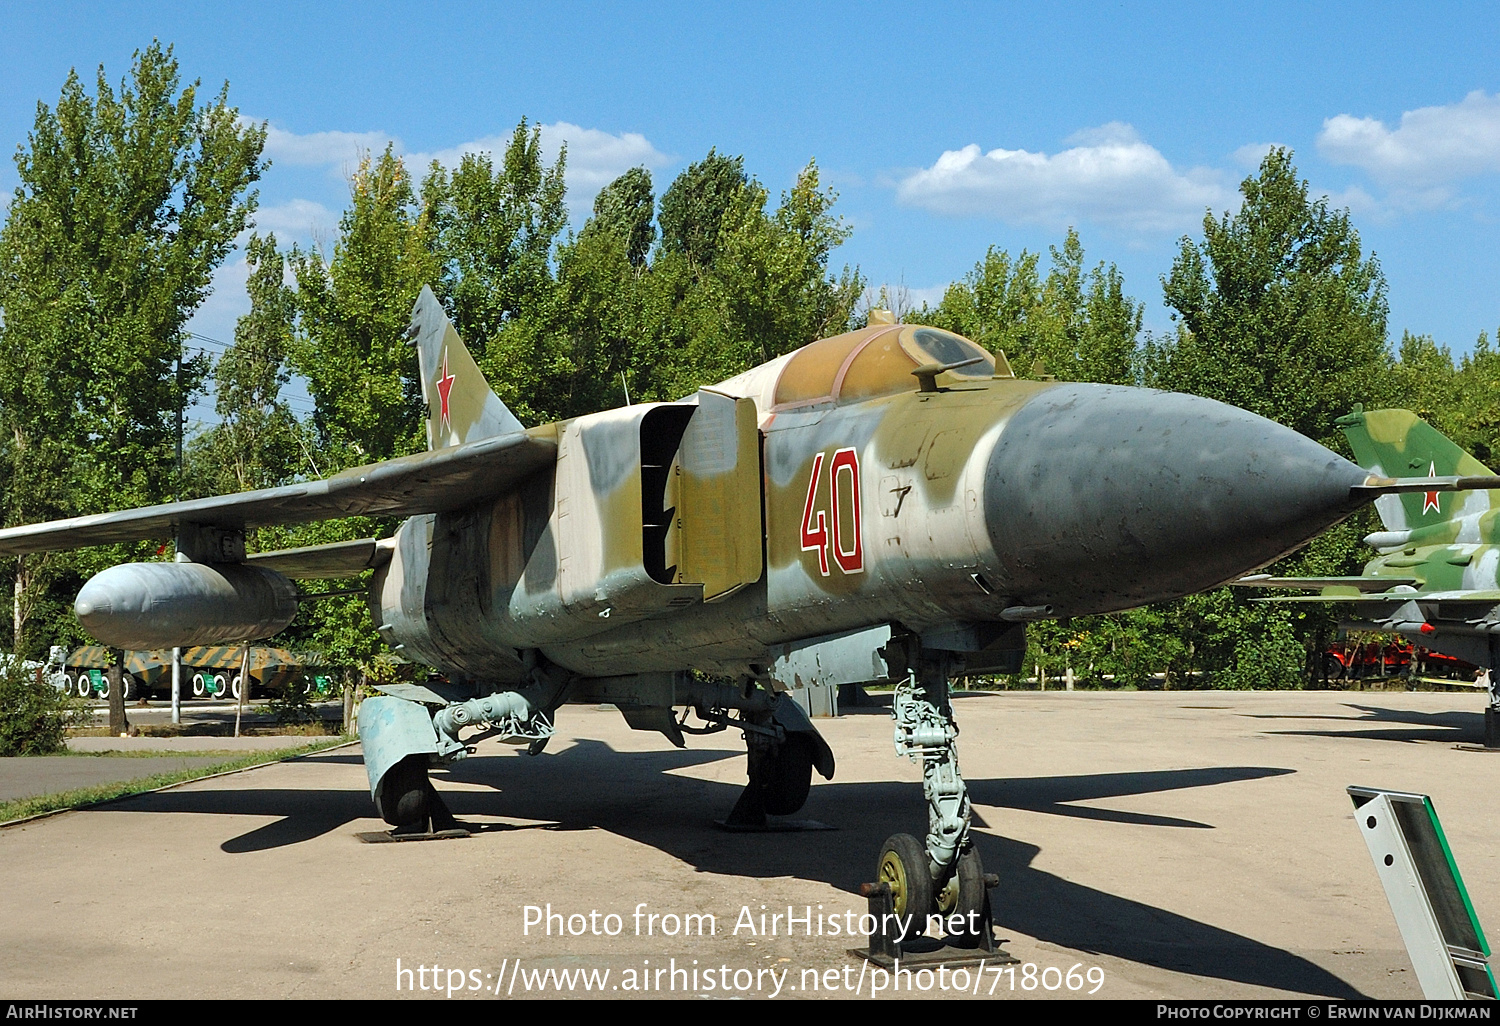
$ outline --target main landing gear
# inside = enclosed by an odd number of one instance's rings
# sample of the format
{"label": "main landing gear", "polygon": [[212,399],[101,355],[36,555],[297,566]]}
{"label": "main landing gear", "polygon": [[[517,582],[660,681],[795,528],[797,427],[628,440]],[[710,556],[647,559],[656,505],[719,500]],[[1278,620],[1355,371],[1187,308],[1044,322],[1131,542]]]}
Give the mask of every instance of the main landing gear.
{"label": "main landing gear", "polygon": [[897,946],[927,932],[928,924],[940,925],[949,946],[993,949],[989,889],[998,881],[985,875],[979,854],[970,837],[971,810],[967,790],[959,769],[956,747],[958,731],[951,709],[949,679],[961,666],[955,653],[923,649],[915,636],[894,637],[882,652],[896,684],[892,709],[896,752],[921,764],[930,822],[924,844],[910,834],[898,833],[887,839],[877,860],[875,891],[888,892],[891,910],[906,927],[888,940]]}
{"label": "main landing gear", "polygon": [[361,835],[362,839],[371,840],[433,839],[466,836],[470,833],[456,820],[430,781],[428,773],[428,756],[414,755],[402,759],[385,774],[374,797],[376,808],[383,819],[395,828],[386,834]]}
{"label": "main landing gear", "polygon": [[833,753],[799,706],[785,694],[775,695],[758,691],[751,696],[760,702],[747,701],[740,719],[730,721],[723,711],[699,712],[703,718],[742,728],[747,744],[748,782],[730,813],[719,825],[725,830],[740,832],[830,829],[814,821],[769,821],[767,816],[789,816],[802,808],[809,795],[813,770],[830,780],[835,770]]}

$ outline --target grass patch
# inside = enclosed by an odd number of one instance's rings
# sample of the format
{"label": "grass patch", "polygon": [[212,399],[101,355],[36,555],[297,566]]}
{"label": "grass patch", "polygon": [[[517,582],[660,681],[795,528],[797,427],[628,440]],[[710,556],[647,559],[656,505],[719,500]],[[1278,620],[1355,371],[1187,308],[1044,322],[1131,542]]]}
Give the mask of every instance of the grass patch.
{"label": "grass patch", "polygon": [[[125,781],[5,802],[0,802],[0,824],[45,813],[97,804],[220,773],[246,769],[315,753],[347,742],[352,739],[340,737],[317,742],[294,749],[246,754],[198,767]],[[172,753],[198,755],[215,753]]]}
{"label": "grass patch", "polygon": [[[242,725],[240,736],[255,736],[342,737],[342,718],[312,723],[285,725],[255,723]],[[233,737],[233,723],[197,723],[132,725],[132,736],[152,737]],[[106,725],[71,726],[68,731],[68,737],[115,737]]]}

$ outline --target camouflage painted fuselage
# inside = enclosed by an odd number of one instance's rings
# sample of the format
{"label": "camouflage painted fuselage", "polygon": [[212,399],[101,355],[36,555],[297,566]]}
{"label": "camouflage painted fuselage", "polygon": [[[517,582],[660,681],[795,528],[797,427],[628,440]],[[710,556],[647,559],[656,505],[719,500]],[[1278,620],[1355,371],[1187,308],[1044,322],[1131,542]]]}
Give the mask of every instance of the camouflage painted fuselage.
{"label": "camouflage painted fuselage", "polygon": [[[386,639],[407,655],[462,676],[502,683],[521,679],[527,649],[585,677],[686,669],[763,677],[780,645],[882,624],[901,624],[942,646],[973,649],[1019,620],[1110,611],[1199,591],[1278,558],[1357,507],[1349,491],[1366,473],[1295,432],[1232,407],[1190,396],[1117,386],[1018,380],[971,342],[928,328],[890,324],[825,339],[678,403],[628,407],[552,425],[558,461],[510,493],[462,512],[414,517],[400,530],[393,557],[372,585],[372,609]],[[942,366],[924,391],[913,371]]]}

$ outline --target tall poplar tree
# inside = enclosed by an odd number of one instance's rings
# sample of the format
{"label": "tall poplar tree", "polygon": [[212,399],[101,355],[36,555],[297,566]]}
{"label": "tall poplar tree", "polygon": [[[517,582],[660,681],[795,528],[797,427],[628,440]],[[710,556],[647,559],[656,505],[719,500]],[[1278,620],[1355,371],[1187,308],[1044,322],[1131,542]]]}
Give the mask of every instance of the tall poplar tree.
{"label": "tall poplar tree", "polygon": [[408,454],[425,447],[421,390],[415,349],[404,334],[420,288],[439,279],[440,263],[434,252],[434,227],[430,212],[419,207],[409,173],[389,146],[379,157],[365,157],[351,180],[351,205],[340,220],[340,235],[330,255],[293,251],[290,258],[298,289],[299,329],[290,346],[292,366],[307,379],[315,405],[314,422],[329,461],[322,472]]}
{"label": "tall poplar tree", "polygon": [[1386,395],[1391,358],[1386,337],[1386,282],[1375,257],[1365,255],[1347,210],[1330,210],[1326,198],[1310,198],[1307,182],[1299,178],[1289,150],[1273,149],[1262,161],[1258,173],[1243,180],[1241,209],[1218,218],[1206,214],[1202,244],[1184,238],[1170,273],[1163,280],[1165,303],[1175,311],[1180,330],[1149,353],[1152,384],[1223,401],[1276,420],[1342,451],[1344,442],[1332,423],[1359,401],[1370,405]]}
{"label": "tall poplar tree", "polygon": [[280,391],[289,380],[288,353],[294,332],[296,293],[284,283],[285,261],[273,236],[251,235],[246,248],[250,312],[237,320],[234,344],[219,358],[214,374],[218,425],[195,440],[194,465],[200,469],[193,489],[205,495],[273,487],[310,468],[302,455],[302,428]]}
{"label": "tall poplar tree", "polygon": [[[207,370],[202,362],[178,366],[185,323],[209,291],[211,278],[257,205],[252,187],[263,171],[264,127],[244,124],[227,100],[227,84],[206,103],[199,103],[198,82],[183,87],[172,48],[156,43],[135,54],[130,74],[115,88],[100,67],[92,96],[76,72],[70,73],[55,109],[39,102],[32,132],[15,157],[19,181],[0,238],[0,420],[4,435],[4,523],[14,524],[161,501],[175,491],[177,415]],[[27,648],[26,622],[49,560],[31,555],[13,563],[15,649]],[[53,557],[52,564],[83,558]]]}

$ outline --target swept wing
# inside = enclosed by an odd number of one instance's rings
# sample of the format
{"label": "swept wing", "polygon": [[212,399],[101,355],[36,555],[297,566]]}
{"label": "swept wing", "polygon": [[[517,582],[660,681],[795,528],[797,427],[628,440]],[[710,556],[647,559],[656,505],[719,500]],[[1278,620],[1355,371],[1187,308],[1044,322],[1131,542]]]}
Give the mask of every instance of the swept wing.
{"label": "swept wing", "polygon": [[242,529],[279,524],[294,524],[358,515],[408,516],[460,509],[498,495],[555,459],[556,441],[548,428],[521,431],[351,469],[325,479],[248,492],[67,519],[0,530],[0,555],[68,549],[170,536],[183,524]]}

